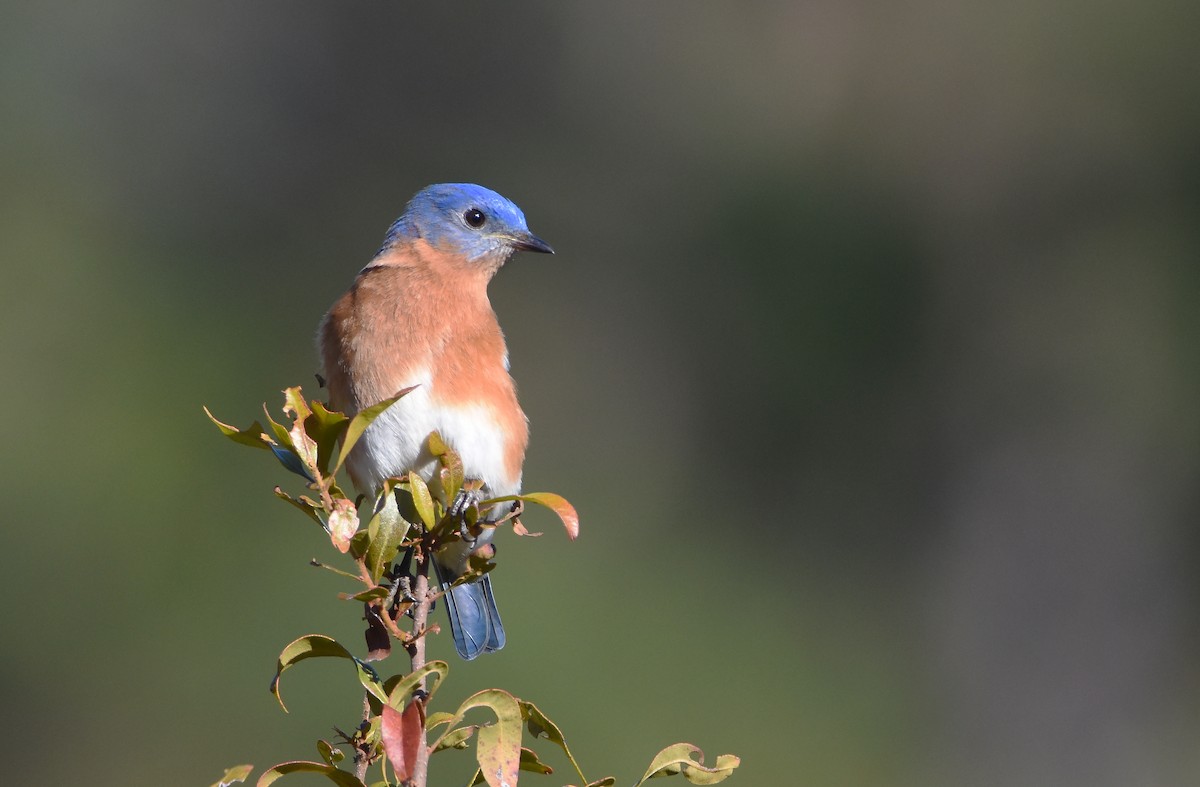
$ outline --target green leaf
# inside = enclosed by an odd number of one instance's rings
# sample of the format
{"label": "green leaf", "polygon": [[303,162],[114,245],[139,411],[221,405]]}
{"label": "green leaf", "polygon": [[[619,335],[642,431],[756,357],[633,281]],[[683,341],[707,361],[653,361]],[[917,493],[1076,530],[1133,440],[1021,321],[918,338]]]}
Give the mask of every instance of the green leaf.
{"label": "green leaf", "polygon": [[426,725],[427,731],[431,731],[436,727],[450,722],[454,720],[455,716],[451,713],[440,711],[427,716]]}
{"label": "green leaf", "polygon": [[539,760],[537,754],[528,748],[522,748],[520,752],[520,759],[519,766],[520,770],[548,775],[553,773],[553,769]]}
{"label": "green leaf", "polygon": [[233,426],[224,423],[215,418],[207,407],[203,407],[205,414],[218,428],[221,432],[235,442],[240,444],[263,449],[268,449],[268,442],[265,438],[264,429],[258,421],[253,422],[251,426],[244,430],[240,430]]}
{"label": "green leaf", "polygon": [[496,503],[515,500],[534,503],[548,508],[558,515],[563,524],[569,538],[573,540],[578,537],[580,528],[578,514],[572,505],[563,497],[554,493],[542,492],[536,492],[493,498],[482,502],[481,506],[485,507]]}
{"label": "green leaf", "polygon": [[263,410],[274,437],[275,443],[279,446],[290,450],[294,453],[296,453],[291,441],[291,435],[287,429],[272,418],[264,402]]}
{"label": "green leaf", "polygon": [[588,782],[569,748],[559,727],[532,703],[520,699],[519,704],[522,713],[522,717],[526,722],[529,731],[534,738],[544,737],[561,748],[583,783]]}
{"label": "green leaf", "polygon": [[395,479],[387,479],[376,501],[375,511],[368,524],[369,542],[365,557],[365,564],[373,580],[379,582],[387,568],[394,559],[411,526],[400,514],[394,493]]}
{"label": "green leaf", "polygon": [[410,472],[407,476],[408,486],[416,511],[427,529],[432,530],[437,522],[437,518],[432,496],[424,480],[418,474]]}
{"label": "green leaf", "polygon": [[210,787],[228,787],[232,784],[245,781],[253,770],[253,765],[248,764],[244,764],[229,768],[220,779]]}
{"label": "green leaf", "polygon": [[357,413],[349,422],[344,435],[341,449],[334,469],[333,474],[340,470],[354,446],[373,421],[394,403],[418,386],[411,386],[400,391],[393,397],[382,401]]}
{"label": "green leaf", "polygon": [[468,726],[459,727],[447,732],[438,741],[436,746],[432,751],[438,751],[451,748],[460,749],[464,749],[468,747],[470,738],[478,728],[478,725],[466,725]]}
{"label": "green leaf", "polygon": [[365,602],[384,599],[388,596],[390,592],[388,588],[383,586],[376,586],[353,594],[345,593],[339,593],[338,596],[341,600],[351,600]]}
{"label": "green leaf", "polygon": [[704,756],[700,749],[688,743],[677,743],[662,750],[654,759],[645,774],[635,787],[652,778],[677,774],[682,774],[691,784],[704,785],[716,784],[731,775],[733,770],[740,765],[740,759],[733,755],[720,755],[714,765],[710,767],[703,765]]}
{"label": "green leaf", "polygon": [[340,644],[331,638],[324,635],[306,635],[295,640],[284,648],[277,660],[277,672],[271,683],[270,690],[279,702],[282,708],[287,711],[281,696],[279,686],[282,673],[296,664],[310,658],[327,657],[349,659],[355,666],[359,680],[365,689],[382,702],[387,702],[387,696],[373,670],[354,656]]}
{"label": "green leaf", "polygon": [[440,464],[438,475],[445,504],[449,505],[457,496],[465,480],[465,473],[462,461],[458,454],[448,447],[438,432],[433,431],[428,438],[428,444],[431,454],[437,458]]}
{"label": "green leaf", "polygon": [[439,660],[427,661],[421,668],[402,677],[390,688],[386,702],[394,707],[402,707],[407,700],[409,695],[422,681],[431,676],[435,676],[436,680],[426,686],[427,695],[431,698],[448,673],[449,667],[447,662]]}
{"label": "green leaf", "polygon": [[333,765],[345,758],[345,753],[328,742],[320,738],[316,744],[317,749],[319,754],[327,764]]}
{"label": "green leaf", "polygon": [[325,523],[316,512],[315,508],[316,504],[308,498],[304,497],[297,499],[292,497],[281,489],[281,487],[275,486],[274,491],[276,496],[300,510],[312,519],[328,533],[328,529]]}
{"label": "green leaf", "polygon": [[257,787],[266,787],[286,775],[294,773],[316,773],[324,775],[340,787],[365,787],[364,783],[352,774],[338,769],[334,766],[323,763],[304,761],[292,761],[279,764],[267,770],[260,778],[257,783]]}
{"label": "green leaf", "polygon": [[311,404],[311,413],[305,420],[305,430],[318,446],[318,466],[323,475],[328,475],[328,467],[338,441],[347,429],[350,419],[342,413],[327,409],[322,402],[313,400]]}

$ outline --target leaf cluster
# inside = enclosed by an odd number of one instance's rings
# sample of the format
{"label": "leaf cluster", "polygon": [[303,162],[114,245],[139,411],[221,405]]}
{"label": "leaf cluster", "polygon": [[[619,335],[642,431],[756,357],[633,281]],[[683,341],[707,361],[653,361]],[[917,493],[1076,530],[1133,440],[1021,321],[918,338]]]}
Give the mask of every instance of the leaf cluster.
{"label": "leaf cluster", "polygon": [[[366,787],[367,768],[378,763],[381,778],[369,786],[424,784],[422,763],[440,752],[470,748],[473,739],[478,767],[470,784],[516,787],[519,771],[544,774],[553,772],[525,742],[546,741],[562,749],[583,786],[615,785],[611,776],[591,782],[585,777],[558,726],[534,705],[499,689],[486,689],[471,696],[453,711],[428,712],[428,706],[450,671],[445,661],[424,661],[424,637],[438,627],[427,623],[428,608],[447,590],[429,586],[429,558],[444,546],[487,527],[510,526],[517,535],[531,535],[518,518],[527,502],[546,507],[558,515],[570,539],[578,537],[579,520],[574,508],[560,495],[542,492],[480,500],[481,482],[465,477],[462,461],[436,432],[427,437],[428,454],[436,459],[436,473],[428,480],[413,471],[387,480],[374,499],[350,498],[336,480],[352,450],[374,420],[413,389],[350,416],[305,399],[299,386],[285,390],[280,422],[264,407],[265,427],[257,420],[243,430],[220,421],[204,410],[221,432],[238,444],[267,450],[288,470],[303,479],[307,493],[292,495],[275,486],[274,494],[323,528],[334,548],[353,562],[352,572],[317,564],[359,584],[357,589],[339,594],[342,599],[364,604],[367,653],[361,658],[327,635],[311,634],[295,639],[280,652],[270,690],[286,712],[279,686],[284,671],[313,657],[347,660],[364,694],[364,718],[354,730],[315,743],[320,760],[283,762],[266,769],[256,783],[264,787],[292,773],[319,773],[341,787]],[[680,774],[693,784],[713,784],[726,778],[740,762],[732,755],[722,755],[713,766],[704,766],[702,753],[688,743],[662,749],[638,784],[655,777]],[[411,669],[383,679],[373,665],[390,656],[394,640],[410,655]],[[493,568],[485,554],[471,557],[470,571],[457,582],[470,581]],[[247,765],[230,768],[213,787],[244,781],[253,769]],[[511,503],[511,513],[499,518],[486,516],[493,507]],[[352,753],[353,772],[343,768],[348,753]]]}

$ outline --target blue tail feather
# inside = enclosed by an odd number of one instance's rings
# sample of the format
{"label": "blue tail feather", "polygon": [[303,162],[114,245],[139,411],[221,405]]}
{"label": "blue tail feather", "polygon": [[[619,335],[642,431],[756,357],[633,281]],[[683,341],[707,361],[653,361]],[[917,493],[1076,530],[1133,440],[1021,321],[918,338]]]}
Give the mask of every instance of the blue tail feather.
{"label": "blue tail feather", "polygon": [[464,660],[472,660],[482,653],[495,652],[505,645],[505,634],[493,593],[490,576],[485,575],[477,580],[451,588],[443,597],[449,614],[451,631],[457,652]]}

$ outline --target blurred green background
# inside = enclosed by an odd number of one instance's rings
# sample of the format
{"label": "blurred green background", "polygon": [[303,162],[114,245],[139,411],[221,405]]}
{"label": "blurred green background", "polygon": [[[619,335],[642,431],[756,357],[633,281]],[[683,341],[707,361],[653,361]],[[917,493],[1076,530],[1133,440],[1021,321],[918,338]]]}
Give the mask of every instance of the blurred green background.
{"label": "blurred green background", "polygon": [[[533,432],[525,486],[564,493],[582,512],[583,537],[569,545],[549,514],[528,517],[541,540],[502,539],[496,586],[510,640],[502,654],[453,667],[444,700],[495,684],[537,703],[564,728],[589,776],[634,781],[659,747],[680,740],[743,757],[737,785],[1175,785],[1200,780],[1200,662],[1197,516],[1200,461],[1200,75],[1195,1],[1011,3],[713,2],[354,2],[7,2],[0,11],[0,307],[6,532],[0,684],[9,784],[207,785],[230,764],[314,757],[312,741],[357,718],[359,692],[345,664],[308,663],[285,679],[286,716],[266,691],[277,652],[296,635],[323,631],[361,649],[357,612],[334,597],[346,584],[305,564],[329,551],[323,535],[270,495],[284,471],[220,438],[200,409],[244,425],[287,384],[313,385],[315,323],[368,259],[410,195],[428,182],[474,180],[513,198],[559,255],[515,258],[491,287]],[[452,779],[468,775],[470,754],[450,752]]]}

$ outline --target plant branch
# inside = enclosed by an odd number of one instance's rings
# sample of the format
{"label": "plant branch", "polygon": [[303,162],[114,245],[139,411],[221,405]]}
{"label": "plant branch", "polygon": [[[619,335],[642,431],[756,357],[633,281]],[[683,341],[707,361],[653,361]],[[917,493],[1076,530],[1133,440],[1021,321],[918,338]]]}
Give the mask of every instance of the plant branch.
{"label": "plant branch", "polygon": [[[429,580],[429,561],[432,554],[422,545],[416,547],[414,556],[417,570],[413,591],[415,602],[412,612],[413,619],[412,636],[405,645],[411,661],[411,669],[414,673],[426,665],[426,639],[425,634],[433,595],[430,591]],[[424,723],[424,715],[422,711],[421,737],[418,747],[411,783],[415,787],[426,787],[428,772],[429,751]],[[426,681],[423,677],[414,691],[414,702],[424,703],[426,699]]]}

